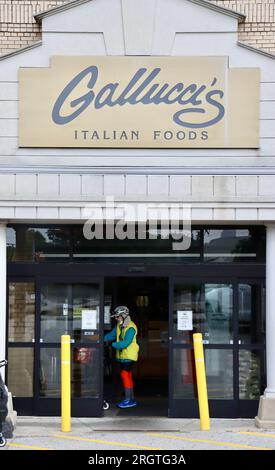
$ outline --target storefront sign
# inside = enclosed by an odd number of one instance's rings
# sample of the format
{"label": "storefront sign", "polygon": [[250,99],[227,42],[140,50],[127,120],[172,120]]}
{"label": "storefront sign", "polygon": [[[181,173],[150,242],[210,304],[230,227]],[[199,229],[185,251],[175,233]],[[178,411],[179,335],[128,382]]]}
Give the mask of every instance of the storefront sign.
{"label": "storefront sign", "polygon": [[228,68],[228,58],[224,57],[53,57],[50,68],[20,68],[20,133],[19,142],[21,147],[76,147],[90,148],[94,147],[171,148],[256,148],[259,144],[259,86],[260,76],[259,69]]}

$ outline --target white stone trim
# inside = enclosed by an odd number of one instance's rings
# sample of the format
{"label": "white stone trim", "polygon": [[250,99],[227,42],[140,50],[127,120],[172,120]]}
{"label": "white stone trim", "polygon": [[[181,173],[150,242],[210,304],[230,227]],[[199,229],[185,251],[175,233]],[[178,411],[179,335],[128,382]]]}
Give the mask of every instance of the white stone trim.
{"label": "white stone trim", "polygon": [[[0,290],[1,288],[0,297],[0,326],[1,324],[0,333],[0,360],[5,359],[6,351],[6,296],[7,274],[7,269],[6,264],[7,266],[6,253],[6,222],[0,222]],[[5,372],[5,371],[2,368],[1,373],[3,377]]]}

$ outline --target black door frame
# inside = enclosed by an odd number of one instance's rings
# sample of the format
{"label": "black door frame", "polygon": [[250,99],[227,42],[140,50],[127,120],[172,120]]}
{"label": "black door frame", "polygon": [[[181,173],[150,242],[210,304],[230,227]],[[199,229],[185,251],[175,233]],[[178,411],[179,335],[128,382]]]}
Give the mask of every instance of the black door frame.
{"label": "black door frame", "polygon": [[[187,281],[193,279],[205,281],[216,279],[220,282],[223,277],[232,284],[237,283],[239,279],[247,282],[254,279],[264,284],[265,276],[265,265],[241,264],[220,265],[208,264],[147,264],[135,262],[127,263],[51,263],[44,264],[39,263],[12,263],[7,266],[8,282],[34,282],[36,289],[44,278],[51,282],[55,278],[60,283],[65,283],[70,280],[74,283],[85,282],[96,278],[101,279],[101,298],[100,345],[100,363],[103,369],[104,288],[104,277],[168,277],[170,285],[172,279],[183,278]],[[36,414],[37,403],[35,399],[23,398],[18,398],[14,400],[16,406],[24,414]],[[176,410],[179,414],[179,409],[174,409],[170,399],[172,392],[172,355],[170,351],[169,356],[169,416],[173,417]],[[243,404],[243,410],[236,409],[236,416],[251,417],[251,405],[257,410],[258,402],[253,403],[249,402]],[[215,416],[224,415],[224,404],[219,400],[210,401],[210,410],[215,404]],[[184,417],[193,417],[197,415],[197,406],[194,401],[194,409],[188,400],[188,406],[184,406]],[[79,415],[87,417],[87,403],[84,398],[78,400],[83,402],[78,404]],[[168,296],[170,329],[173,316],[173,308],[170,286]],[[36,299],[36,333],[39,333],[37,323],[39,319],[39,299],[37,294]],[[9,343],[7,338],[7,347],[26,347],[28,343]],[[39,346],[37,339],[34,344],[35,354],[35,362],[36,368],[39,356],[37,352]],[[60,410],[60,400],[53,405],[53,412]],[[103,373],[102,375],[100,389],[101,395],[100,400],[103,400]],[[102,407],[101,404],[98,408],[98,416],[102,415]],[[37,382],[34,389],[37,390]],[[234,383],[234,394],[235,392],[235,381]],[[36,376],[36,381],[40,379]],[[56,415],[61,414],[57,411]],[[169,351],[171,346],[169,343]],[[227,417],[235,417],[231,415]]]}
{"label": "black door frame", "polygon": [[[210,416],[217,418],[250,418],[256,416],[258,408],[258,400],[243,400],[239,399],[239,351],[244,350],[256,350],[261,352],[261,386],[263,386],[265,371],[265,344],[249,344],[243,345],[239,344],[239,328],[238,315],[239,307],[238,288],[239,284],[247,282],[260,285],[262,289],[261,296],[263,295],[263,290],[265,281],[263,278],[251,276],[240,276],[236,273],[233,279],[229,274],[207,276],[207,283],[228,284],[233,285],[233,345],[227,344],[208,344],[204,345],[204,350],[231,350],[233,353],[233,400],[209,399],[209,408]],[[198,399],[173,399],[174,384],[173,367],[173,353],[176,349],[193,351],[193,344],[181,344],[173,343],[173,332],[174,288],[175,282],[191,283],[201,283],[205,282],[205,276],[199,274],[195,277],[177,276],[170,277],[169,282],[169,371],[169,417],[174,418],[199,418]]]}
{"label": "black door frame", "polygon": [[89,347],[99,351],[99,363],[98,367],[99,379],[99,398],[76,398],[72,397],[72,407],[71,409],[73,417],[91,417],[102,416],[103,412],[103,380],[101,372],[103,368],[103,328],[104,314],[103,310],[104,294],[104,279],[92,276],[86,277],[66,275],[62,279],[53,276],[49,277],[39,277],[37,284],[36,307],[36,312],[39,312],[36,316],[36,339],[35,345],[36,351],[35,358],[35,371],[34,375],[35,379],[34,396],[34,414],[41,416],[60,416],[61,412],[61,403],[60,398],[46,398],[39,396],[40,362],[40,350],[43,348],[54,348],[61,349],[61,343],[40,343],[41,334],[40,329],[41,325],[40,321],[41,289],[42,285],[49,284],[97,284],[99,287],[100,309],[99,316],[99,340],[94,342],[75,342],[71,344],[71,348],[78,347]]}
{"label": "black door frame", "polygon": [[[39,397],[40,363],[40,348],[61,348],[61,344],[56,342],[52,343],[40,343],[40,312],[41,286],[45,284],[77,284],[81,283],[90,284],[98,284],[100,297],[99,332],[99,341],[87,343],[83,342],[79,343],[72,343],[72,347],[91,347],[99,351],[99,363],[98,367],[99,373],[99,398],[72,398],[72,416],[77,417],[85,416],[90,417],[102,416],[103,412],[103,376],[101,372],[103,369],[103,342],[104,320],[104,280],[102,277],[74,275],[70,273],[63,273],[62,277],[57,275],[51,268],[50,274],[37,275],[34,277],[8,276],[7,289],[7,317],[8,315],[8,295],[9,283],[16,282],[33,282],[35,286],[35,339],[34,343],[12,343],[8,342],[8,327],[7,330],[7,348],[15,348],[32,347],[34,352],[33,379],[33,385],[34,393],[32,398],[25,398],[13,397],[14,407],[19,410],[19,414],[43,416],[61,416],[61,403],[60,398]],[[8,356],[8,350],[5,355]]]}

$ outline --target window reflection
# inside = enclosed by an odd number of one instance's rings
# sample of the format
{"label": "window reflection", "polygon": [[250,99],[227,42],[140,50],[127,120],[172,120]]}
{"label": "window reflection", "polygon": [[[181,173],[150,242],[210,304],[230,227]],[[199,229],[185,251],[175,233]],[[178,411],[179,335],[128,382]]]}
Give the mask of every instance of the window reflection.
{"label": "window reflection", "polygon": [[208,395],[209,399],[233,399],[233,351],[228,350],[208,349],[205,352],[205,362],[207,379],[207,383]]}
{"label": "window reflection", "polygon": [[239,353],[239,395],[240,399],[249,400],[258,400],[261,394],[261,351],[241,350]]}
{"label": "window reflection", "polygon": [[24,261],[33,262],[40,262],[67,261],[70,257],[70,232],[68,227],[59,227],[35,228],[16,225],[16,227],[7,229],[7,256],[9,261],[13,261],[20,262]]}
{"label": "window reflection", "polygon": [[192,349],[174,349],[173,364],[173,382],[174,386],[173,393],[173,399],[193,399],[197,397],[196,382],[196,375],[195,368],[194,353]]}
{"label": "window reflection", "polygon": [[34,391],[33,392],[34,385],[33,381],[34,369],[34,350],[31,348],[25,348],[13,347],[8,349],[8,359],[9,363],[8,368],[8,384],[9,390],[14,397],[33,397]]}
{"label": "window reflection", "polygon": [[265,234],[264,230],[256,226],[255,228],[243,229],[234,228],[230,229],[226,228],[222,229],[204,229],[204,262],[221,262],[225,263],[232,262],[255,262],[264,261],[265,257]]}
{"label": "window reflection", "polygon": [[9,342],[32,342],[35,336],[34,330],[35,320],[35,287],[34,283],[14,282],[16,283],[9,283],[9,320],[8,324],[9,332]]}
{"label": "window reflection", "polygon": [[[205,359],[207,386],[209,399],[233,399],[233,351],[229,350],[215,349],[205,349]],[[173,379],[174,383],[173,398],[176,399],[192,399],[197,398],[196,377],[194,355],[193,349],[174,349],[173,366]]]}
{"label": "window reflection", "polygon": [[70,325],[71,319],[70,311],[71,313],[70,294],[70,285],[64,284],[50,284],[41,286],[41,309],[40,313],[41,329],[41,339],[45,342],[60,342],[61,335],[69,334],[71,327]]}
{"label": "window reflection", "polygon": [[86,341],[88,340],[97,341],[99,338],[98,332],[99,328],[99,323],[100,303],[99,286],[90,284],[78,284],[76,285],[72,285],[72,299],[73,315],[72,330],[73,336],[76,341]]}
{"label": "window reflection", "polygon": [[145,225],[141,226],[133,226],[131,230],[126,229],[128,237],[122,239],[107,237],[106,224],[102,227],[100,239],[87,239],[83,233],[83,225],[38,227],[24,226],[19,225],[8,227],[7,232],[7,253],[8,261],[19,262],[67,262],[72,259],[78,262],[107,262],[118,258],[120,262],[128,262],[130,258],[144,262],[163,263],[170,262],[197,263],[204,262],[231,263],[236,262],[257,263],[265,261],[265,229],[261,227],[237,228],[191,228],[191,246],[187,250],[177,251],[173,249],[174,243],[178,241],[169,236],[167,230],[159,227],[153,228]]}
{"label": "window reflection", "polygon": [[187,343],[193,343],[193,334],[197,332],[202,333],[203,337],[204,343],[228,344],[233,341],[233,286],[230,284],[176,284],[174,288],[174,342]]}
{"label": "window reflection", "polygon": [[264,312],[262,294],[262,286],[258,284],[243,283],[238,285],[239,307],[239,337],[242,344],[256,344],[264,341],[265,330],[264,319]]}
{"label": "window reflection", "polygon": [[[74,347],[71,352],[72,356],[72,368],[71,372],[72,392],[72,398],[98,398],[99,394],[99,351],[93,348],[87,347]],[[61,352],[60,348],[42,348],[40,351],[40,397],[59,398],[61,394]]]}
{"label": "window reflection", "polygon": [[99,284],[48,284],[41,287],[41,337],[44,342],[60,342],[61,335],[66,334],[70,334],[75,341],[98,341],[100,302]]}
{"label": "window reflection", "polygon": [[128,262],[130,258],[145,262],[150,260],[150,263],[155,262],[175,262],[179,261],[186,262],[199,262],[201,258],[201,230],[192,230],[191,235],[191,246],[187,250],[177,251],[173,251],[173,243],[181,240],[176,240],[169,236],[168,229],[152,228],[145,225],[142,227],[134,226],[130,232],[132,238],[118,239],[119,238],[110,239],[106,238],[106,227],[104,227],[103,234],[103,239],[87,239],[83,234],[83,226],[77,226],[73,227],[73,258],[78,262],[104,262],[118,258],[120,263]]}
{"label": "window reflection", "polygon": [[207,321],[209,338],[209,342],[214,343],[228,343],[233,341],[233,323],[232,319],[233,313],[233,286],[224,284],[205,284],[205,309]]}

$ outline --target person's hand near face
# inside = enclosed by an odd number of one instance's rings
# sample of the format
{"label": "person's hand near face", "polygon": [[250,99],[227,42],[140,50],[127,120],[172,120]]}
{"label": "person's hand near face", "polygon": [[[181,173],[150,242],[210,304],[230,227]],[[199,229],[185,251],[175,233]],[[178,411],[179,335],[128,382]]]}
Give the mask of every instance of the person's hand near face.
{"label": "person's hand near face", "polygon": [[123,318],[120,314],[119,316],[115,317],[115,319],[119,325],[120,324],[123,322]]}

